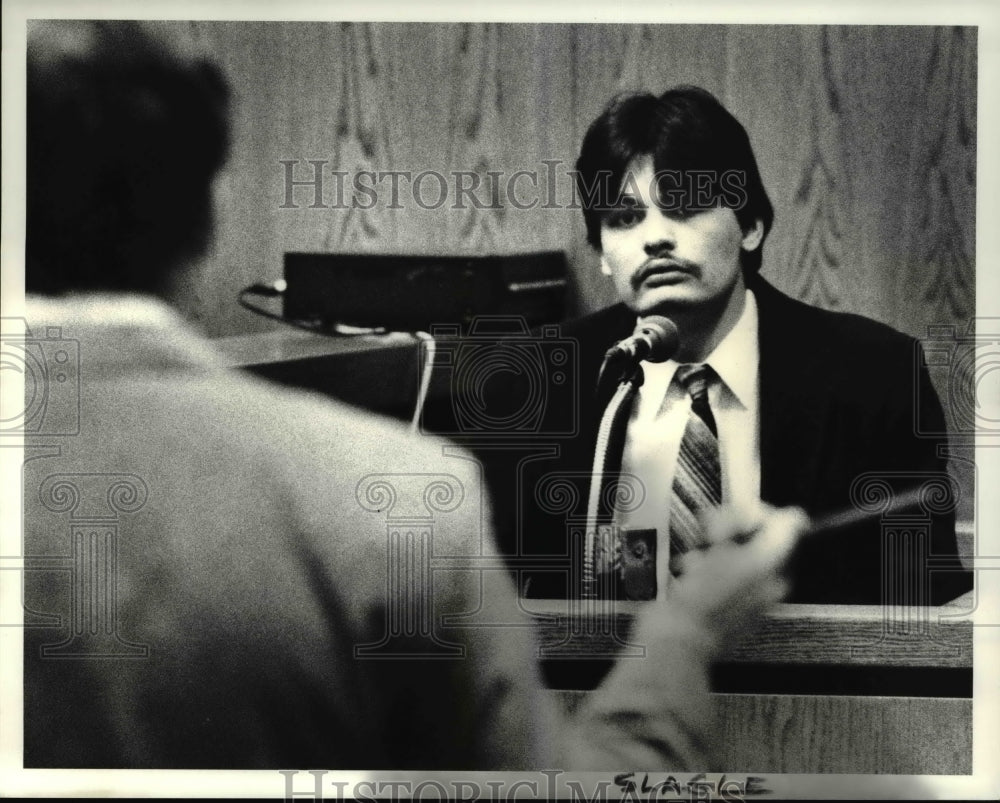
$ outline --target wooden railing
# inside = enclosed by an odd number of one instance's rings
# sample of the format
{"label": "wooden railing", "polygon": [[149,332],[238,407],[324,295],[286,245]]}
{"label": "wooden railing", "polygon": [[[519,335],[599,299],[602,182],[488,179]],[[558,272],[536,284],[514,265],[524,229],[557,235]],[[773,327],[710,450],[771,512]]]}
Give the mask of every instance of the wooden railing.
{"label": "wooden railing", "polygon": [[[782,605],[773,610],[754,632],[732,647],[714,669],[713,679],[719,719],[715,727],[720,766],[707,768],[714,771],[772,773],[820,773],[970,774],[972,751],[972,626],[965,615],[972,602],[966,597],[946,606],[905,610],[870,606]],[[593,666],[581,659],[609,662],[608,653],[628,638],[638,603],[616,603],[615,611],[595,626],[581,627],[564,601],[529,600],[523,604],[537,617],[537,633],[554,692],[566,708],[576,707],[588,692],[583,688],[596,682],[593,670],[578,684],[573,683],[574,667]],[[566,660],[568,642],[573,643],[573,661]]]}

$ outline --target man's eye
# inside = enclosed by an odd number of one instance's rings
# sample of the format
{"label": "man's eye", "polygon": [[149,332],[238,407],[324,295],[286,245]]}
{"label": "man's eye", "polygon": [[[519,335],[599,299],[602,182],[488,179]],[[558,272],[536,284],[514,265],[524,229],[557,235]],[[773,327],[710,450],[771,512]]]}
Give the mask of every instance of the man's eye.
{"label": "man's eye", "polygon": [[665,216],[673,220],[680,221],[688,221],[711,210],[714,207],[690,205],[677,205],[670,207],[663,207],[662,212]]}
{"label": "man's eye", "polygon": [[699,211],[683,206],[675,206],[675,207],[663,209],[663,214],[671,219],[680,220],[684,220],[690,218]]}
{"label": "man's eye", "polygon": [[606,224],[612,228],[626,228],[634,225],[638,223],[642,220],[644,214],[642,210],[631,208],[624,208],[610,211],[606,219]]}

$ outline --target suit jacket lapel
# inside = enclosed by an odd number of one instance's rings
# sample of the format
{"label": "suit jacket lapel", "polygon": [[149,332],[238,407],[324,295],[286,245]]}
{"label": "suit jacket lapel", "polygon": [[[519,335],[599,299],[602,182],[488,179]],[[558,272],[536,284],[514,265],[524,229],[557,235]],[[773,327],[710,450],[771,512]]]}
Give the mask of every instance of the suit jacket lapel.
{"label": "suit jacket lapel", "polygon": [[[824,464],[831,452],[827,439],[831,402],[824,362],[810,333],[815,325],[816,310],[783,294],[756,275],[748,283],[758,304],[761,497],[765,502],[777,505],[798,504],[808,508],[821,497]],[[568,326],[565,334],[578,341],[580,358],[579,392],[581,420],[589,423],[586,439],[574,445],[585,447],[578,459],[582,464],[593,457],[593,442],[601,413],[595,395],[597,375],[606,349],[632,332],[636,317],[624,304],[616,304],[582,320],[582,326]]]}
{"label": "suit jacket lapel", "polygon": [[826,388],[823,362],[808,334],[810,308],[785,296],[758,276],[748,282],[756,297],[759,313],[759,398],[760,422],[761,499],[773,505],[799,504],[808,508],[818,497],[822,471],[827,450],[825,440],[830,409],[830,395]]}

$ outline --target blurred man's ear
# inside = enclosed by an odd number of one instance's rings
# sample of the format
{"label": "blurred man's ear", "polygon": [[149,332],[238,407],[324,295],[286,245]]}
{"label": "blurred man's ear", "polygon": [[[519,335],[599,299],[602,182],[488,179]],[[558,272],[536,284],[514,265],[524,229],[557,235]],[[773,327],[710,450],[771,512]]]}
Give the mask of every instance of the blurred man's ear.
{"label": "blurred man's ear", "polygon": [[752,225],[744,229],[743,237],[741,243],[742,249],[746,251],[752,251],[759,247],[763,239],[764,233],[764,225],[762,219],[758,218],[753,221]]}
{"label": "blurred man's ear", "polygon": [[607,262],[604,255],[602,253],[600,260],[600,269],[602,274],[606,276],[612,276],[612,271],[610,266]]}

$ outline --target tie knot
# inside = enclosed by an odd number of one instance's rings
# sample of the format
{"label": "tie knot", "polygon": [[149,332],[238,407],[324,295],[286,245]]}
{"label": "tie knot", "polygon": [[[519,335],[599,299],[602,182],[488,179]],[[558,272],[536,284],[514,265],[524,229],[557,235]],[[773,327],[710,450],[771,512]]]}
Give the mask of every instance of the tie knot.
{"label": "tie knot", "polygon": [[714,376],[714,372],[708,364],[685,364],[678,367],[677,372],[677,379],[696,402],[707,399],[708,387]]}

